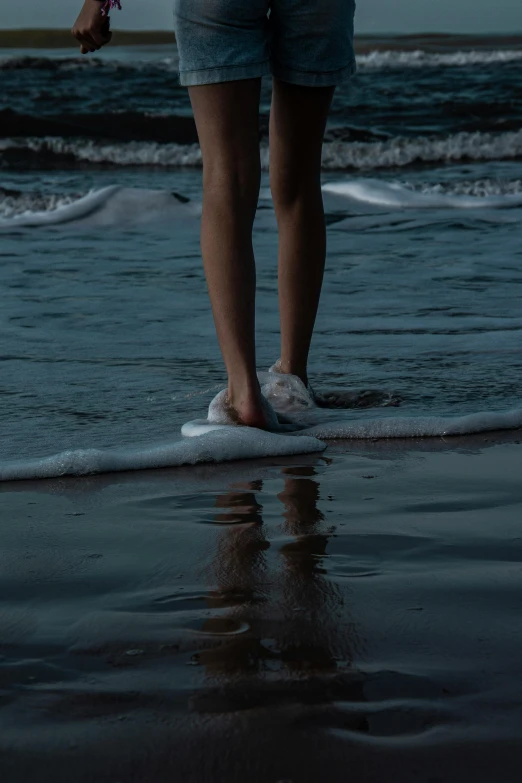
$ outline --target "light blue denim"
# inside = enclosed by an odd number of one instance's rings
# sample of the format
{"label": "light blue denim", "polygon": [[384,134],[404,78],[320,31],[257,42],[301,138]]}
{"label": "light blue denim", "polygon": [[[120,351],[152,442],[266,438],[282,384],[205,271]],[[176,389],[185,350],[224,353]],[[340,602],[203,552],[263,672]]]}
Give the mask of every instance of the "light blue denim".
{"label": "light blue denim", "polygon": [[294,84],[308,86],[333,86],[346,81],[356,70],[353,40],[355,0],[174,0],[174,24],[180,60],[180,83],[189,86],[217,83],[257,77],[272,74],[280,79]]}

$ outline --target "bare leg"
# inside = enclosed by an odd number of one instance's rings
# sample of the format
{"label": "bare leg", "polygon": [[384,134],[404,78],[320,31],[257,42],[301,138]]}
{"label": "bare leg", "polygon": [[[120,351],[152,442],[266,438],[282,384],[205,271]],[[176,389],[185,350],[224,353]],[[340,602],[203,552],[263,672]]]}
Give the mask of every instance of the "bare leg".
{"label": "bare leg", "polygon": [[259,127],[258,122],[261,79],[252,79],[219,84],[193,87],[189,90],[203,157],[203,209],[201,227],[201,247],[206,278],[219,342],[228,374],[228,398],[239,423],[252,426],[265,427],[266,421],[256,370],[255,337],[255,293],[256,279],[252,240],[252,228],[258,201],[260,182]]}
{"label": "bare leg", "polygon": [[322,144],[327,117],[334,91],[333,87],[320,88],[296,86],[274,79],[274,84],[270,123],[270,182],[279,230],[279,294],[281,329],[281,358],[278,364],[280,371],[295,374],[307,384],[307,361],[321,290],[326,256],[326,235],[320,177]]}

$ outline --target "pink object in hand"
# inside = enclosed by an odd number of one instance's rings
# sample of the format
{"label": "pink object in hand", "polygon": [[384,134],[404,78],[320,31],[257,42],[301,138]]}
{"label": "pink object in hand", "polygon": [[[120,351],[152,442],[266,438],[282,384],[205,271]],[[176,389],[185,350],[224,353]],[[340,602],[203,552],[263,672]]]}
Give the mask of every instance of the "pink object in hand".
{"label": "pink object in hand", "polygon": [[102,0],[103,3],[101,11],[104,16],[108,15],[113,8],[117,8],[121,10],[120,0]]}

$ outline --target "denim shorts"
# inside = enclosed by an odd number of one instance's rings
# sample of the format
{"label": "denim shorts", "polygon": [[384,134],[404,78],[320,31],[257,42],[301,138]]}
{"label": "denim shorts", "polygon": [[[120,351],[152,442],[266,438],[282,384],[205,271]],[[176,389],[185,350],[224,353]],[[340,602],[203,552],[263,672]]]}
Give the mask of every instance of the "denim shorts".
{"label": "denim shorts", "polygon": [[264,76],[271,74],[284,81],[303,86],[333,86],[347,80],[356,70],[353,42],[355,0],[174,0],[174,24],[180,61],[180,84],[187,86],[217,83]]}

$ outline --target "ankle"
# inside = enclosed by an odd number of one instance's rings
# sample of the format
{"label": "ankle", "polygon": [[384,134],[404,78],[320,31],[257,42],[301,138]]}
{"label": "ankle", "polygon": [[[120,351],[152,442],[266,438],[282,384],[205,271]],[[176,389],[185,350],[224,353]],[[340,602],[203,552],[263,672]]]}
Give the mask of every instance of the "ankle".
{"label": "ankle", "polygon": [[231,418],[238,424],[254,427],[262,429],[266,429],[269,423],[259,384],[255,387],[250,385],[247,387],[243,386],[237,387],[229,384],[229,388],[227,396],[227,402]]}
{"label": "ankle", "polygon": [[275,371],[282,374],[290,374],[298,377],[302,381],[305,386],[308,386],[308,377],[306,364],[294,362],[281,358],[275,363],[274,367]]}
{"label": "ankle", "polygon": [[239,405],[243,405],[247,406],[251,404],[255,405],[259,405],[261,398],[261,392],[259,382],[256,375],[255,379],[250,378],[244,379],[229,378],[228,387],[228,398],[231,404],[235,406]]}

